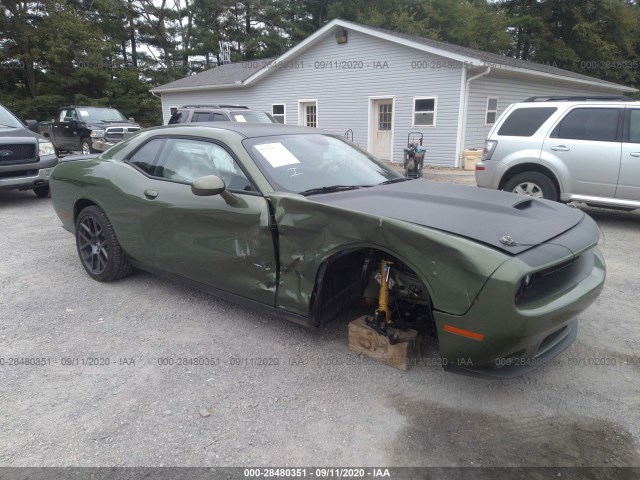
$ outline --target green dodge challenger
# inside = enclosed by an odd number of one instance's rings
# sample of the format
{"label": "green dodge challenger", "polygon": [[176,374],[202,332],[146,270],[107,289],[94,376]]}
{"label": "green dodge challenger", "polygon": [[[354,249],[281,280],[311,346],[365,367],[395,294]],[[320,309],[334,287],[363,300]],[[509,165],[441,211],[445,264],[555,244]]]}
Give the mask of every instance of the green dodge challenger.
{"label": "green dodge challenger", "polygon": [[[558,355],[575,340],[577,332],[576,315],[589,306],[601,291],[605,277],[605,263],[597,246],[599,235],[595,222],[581,211],[558,203],[501,192],[405,178],[345,139],[316,129],[273,124],[216,123],[161,127],[143,131],[98,156],[78,157],[61,162],[51,174],[53,205],[65,228],[75,234],[78,254],[88,275],[99,282],[123,278],[137,267],[314,328],[331,320],[343,310],[364,299],[375,302],[381,282],[386,281],[391,322],[394,326],[433,329],[444,365],[475,374],[505,377],[519,374]],[[383,280],[379,267],[382,262],[391,262]]]}

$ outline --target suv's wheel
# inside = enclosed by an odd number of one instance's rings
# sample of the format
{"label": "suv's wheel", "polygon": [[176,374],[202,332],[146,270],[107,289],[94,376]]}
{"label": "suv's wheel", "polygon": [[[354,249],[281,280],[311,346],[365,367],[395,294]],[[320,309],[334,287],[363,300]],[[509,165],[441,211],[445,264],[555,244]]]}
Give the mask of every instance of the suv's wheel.
{"label": "suv's wheel", "polygon": [[98,281],[105,282],[120,279],[132,273],[133,268],[125,256],[120,245],[117,240],[115,233],[107,217],[98,207],[91,206],[82,210],[76,221],[76,243],[79,256],[85,269],[91,278]]}
{"label": "suv's wheel", "polygon": [[508,191],[516,194],[538,198],[543,198],[556,201],[558,200],[558,194],[556,186],[551,179],[542,173],[534,172],[525,172],[516,175],[506,182],[503,187],[503,191]]}
{"label": "suv's wheel", "polygon": [[49,185],[44,185],[42,186],[34,187],[33,190],[36,195],[40,198],[45,198],[49,197],[50,191]]}

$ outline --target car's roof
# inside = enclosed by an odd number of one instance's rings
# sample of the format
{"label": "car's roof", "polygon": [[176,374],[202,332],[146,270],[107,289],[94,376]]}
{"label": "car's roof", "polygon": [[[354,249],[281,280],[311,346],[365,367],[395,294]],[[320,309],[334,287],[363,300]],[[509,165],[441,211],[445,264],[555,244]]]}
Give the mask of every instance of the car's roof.
{"label": "car's roof", "polygon": [[187,123],[168,125],[157,128],[160,129],[194,128],[208,128],[225,130],[237,133],[247,138],[288,134],[331,134],[329,132],[315,128],[280,124],[278,123],[259,123],[237,122],[199,122],[195,123]]}
{"label": "car's roof", "polygon": [[179,111],[192,111],[190,110],[201,112],[216,112],[220,111],[227,112],[252,112],[263,113],[262,111],[258,110],[239,107],[230,108],[226,107],[208,107],[205,106],[201,107],[183,107],[176,109]]}

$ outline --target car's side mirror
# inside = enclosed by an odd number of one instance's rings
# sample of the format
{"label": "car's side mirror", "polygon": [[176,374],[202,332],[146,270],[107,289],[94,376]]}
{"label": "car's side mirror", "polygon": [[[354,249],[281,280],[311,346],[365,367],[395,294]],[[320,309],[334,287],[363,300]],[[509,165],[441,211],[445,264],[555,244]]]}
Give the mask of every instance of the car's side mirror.
{"label": "car's side mirror", "polygon": [[134,117],[129,117],[128,120],[129,123],[135,123],[135,121]]}
{"label": "car's side mirror", "polygon": [[238,203],[238,198],[233,195],[232,193],[226,190],[226,186],[224,182],[220,177],[213,175],[207,175],[199,178],[192,182],[191,187],[192,193],[197,196],[208,196],[221,195],[227,204],[232,205]]}
{"label": "car's side mirror", "polygon": [[199,196],[211,196],[221,194],[226,188],[224,181],[220,177],[213,175],[201,177],[192,182],[191,189],[194,195]]}
{"label": "car's side mirror", "polygon": [[34,120],[25,120],[25,124],[29,130],[34,131],[32,132],[38,133],[38,121]]}

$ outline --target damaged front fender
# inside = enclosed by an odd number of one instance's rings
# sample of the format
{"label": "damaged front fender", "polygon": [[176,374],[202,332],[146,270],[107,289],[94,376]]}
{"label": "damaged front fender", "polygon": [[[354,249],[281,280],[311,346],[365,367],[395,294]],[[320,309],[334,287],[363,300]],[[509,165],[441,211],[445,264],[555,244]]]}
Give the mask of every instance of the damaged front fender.
{"label": "damaged front fender", "polygon": [[278,232],[280,274],[275,307],[306,316],[310,315],[310,306],[318,271],[325,260],[344,250],[359,248],[371,248],[381,250],[400,259],[416,273],[429,291],[435,309],[455,315],[461,315],[468,311],[474,300],[489,277],[509,256],[466,239],[418,225],[319,203],[303,196],[278,192],[269,195],[268,199],[272,205]]}

